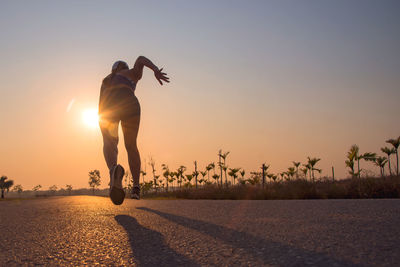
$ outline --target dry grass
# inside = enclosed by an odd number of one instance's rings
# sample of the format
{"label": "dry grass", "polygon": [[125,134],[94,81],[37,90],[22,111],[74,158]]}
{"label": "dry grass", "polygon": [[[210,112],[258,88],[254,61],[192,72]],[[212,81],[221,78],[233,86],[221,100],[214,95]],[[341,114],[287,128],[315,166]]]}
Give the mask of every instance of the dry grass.
{"label": "dry grass", "polygon": [[400,175],[395,177],[375,178],[376,177],[360,178],[352,178],[335,181],[324,179],[314,182],[312,182],[301,179],[290,181],[271,183],[267,183],[264,189],[259,185],[239,185],[227,187],[220,187],[213,185],[196,188],[184,188],[168,192],[147,193],[143,198],[204,199],[230,199],[234,200],[245,199],[263,200],[274,199],[345,199],[368,198],[400,198]]}

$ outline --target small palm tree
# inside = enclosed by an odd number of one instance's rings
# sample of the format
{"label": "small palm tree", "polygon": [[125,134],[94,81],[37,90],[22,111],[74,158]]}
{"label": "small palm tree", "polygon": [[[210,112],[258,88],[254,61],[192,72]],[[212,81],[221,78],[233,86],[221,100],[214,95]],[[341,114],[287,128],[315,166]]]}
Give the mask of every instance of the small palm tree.
{"label": "small palm tree", "polygon": [[239,183],[241,184],[245,184],[245,180],[246,181],[244,177],[246,173],[247,172],[243,169],[239,172],[241,176],[240,180],[239,178]]}
{"label": "small palm tree", "polygon": [[[308,170],[304,173],[307,174],[308,171],[310,182],[311,180],[311,168],[312,168],[310,164],[308,163],[306,164],[302,164],[305,169],[306,169]],[[307,180],[307,176],[305,176],[306,181]]]}
{"label": "small palm tree", "polygon": [[[226,159],[230,152],[228,151],[223,153],[221,149],[220,149],[218,154],[219,158],[219,165],[221,172],[221,186],[222,184],[222,171],[224,171],[225,175],[225,183],[227,187],[227,176],[226,172],[227,170]],[[221,160],[222,158],[223,162],[221,162]]]}
{"label": "small palm tree", "polygon": [[158,180],[160,176],[161,175],[155,175],[154,178],[154,184],[157,191],[158,189],[158,188],[160,184],[158,181]]}
{"label": "small palm tree", "polygon": [[380,156],[376,158],[374,162],[376,166],[378,166],[380,169],[381,176],[384,177],[384,167],[386,164],[388,162],[386,157],[382,157]]}
{"label": "small palm tree", "polygon": [[391,165],[390,156],[390,155],[396,153],[395,148],[391,148],[393,149],[386,147],[382,148],[381,147],[381,151],[386,154],[387,154],[387,155],[389,170],[390,175],[392,175]]}
{"label": "small palm tree", "polygon": [[305,167],[303,168],[300,169],[300,170],[303,174],[305,179],[307,180],[307,173],[309,169]]}
{"label": "small palm tree", "polygon": [[359,173],[355,173],[354,168],[354,161],[357,160],[358,160],[359,148],[358,146],[354,144],[354,145],[351,146],[349,151],[347,153],[347,158],[345,162],[346,166],[350,168],[349,174],[353,175],[352,176],[352,177],[356,177],[360,174]]}
{"label": "small palm tree", "polygon": [[398,154],[398,150],[400,143],[400,135],[398,138],[394,139],[390,139],[385,142],[388,143],[392,144],[393,147],[395,151],[396,157],[396,163],[397,161],[396,170],[396,175],[399,175],[399,163]]}
{"label": "small palm tree", "polygon": [[282,177],[281,178],[282,181],[286,179],[286,172],[282,172],[278,174]]}
{"label": "small palm tree", "polygon": [[205,171],[200,171],[200,174],[202,175],[202,179],[204,183],[205,181],[205,176],[206,176],[208,171],[207,170]]}
{"label": "small palm tree", "polygon": [[192,175],[195,177],[195,187],[197,188],[198,181],[198,177],[199,173],[197,169],[197,161],[194,161],[195,169]]}
{"label": "small palm tree", "polygon": [[181,188],[181,185],[183,181],[184,177],[185,179],[184,172],[186,171],[186,167],[182,165],[178,168],[177,172],[178,176],[177,175],[179,185]]}
{"label": "small palm tree", "polygon": [[243,180],[246,172],[246,171],[243,169],[239,172],[242,178]]}
{"label": "small palm tree", "polygon": [[225,185],[228,186],[227,178],[227,174],[228,166],[224,165],[222,167],[224,173],[225,179]]}
{"label": "small palm tree", "polygon": [[299,177],[298,173],[299,167],[301,163],[302,162],[296,162],[294,161],[292,162],[296,169],[295,173],[296,175],[296,179],[300,178]]}
{"label": "small palm tree", "polygon": [[141,170],[140,173],[142,175],[143,181],[143,185],[145,182],[145,177],[147,174],[145,171]]}
{"label": "small palm tree", "polygon": [[188,181],[186,185],[186,186],[191,187],[191,180],[195,177],[191,174],[186,174],[185,176],[187,181]]}
{"label": "small palm tree", "polygon": [[8,177],[6,176],[1,176],[0,181],[1,198],[4,198],[4,194],[6,190],[8,192],[11,187],[13,186],[14,182],[13,180],[8,180]]}
{"label": "small palm tree", "polygon": [[348,171],[351,176],[352,174],[352,177],[356,177],[359,175],[355,173],[354,170],[354,160],[350,160],[348,158],[345,162],[346,166],[347,167],[351,169]]}
{"label": "small palm tree", "polygon": [[174,172],[177,185],[177,188],[179,186],[180,188],[181,182],[180,178],[180,174],[177,170],[176,172]]}
{"label": "small palm tree", "polygon": [[268,178],[269,178],[275,182],[277,178],[277,175],[271,174],[267,174]]}
{"label": "small palm tree", "polygon": [[215,168],[215,164],[213,162],[209,164],[206,166],[206,169],[208,177],[207,179],[209,182],[210,178],[210,170],[214,169]]}
{"label": "small palm tree", "polygon": [[233,184],[235,184],[236,179],[238,176],[237,174],[240,170],[240,168],[229,168],[229,170],[228,175],[232,177],[233,181]]}
{"label": "small palm tree", "polygon": [[374,153],[366,152],[366,153],[359,155],[357,159],[358,161],[358,169],[359,179],[361,174],[360,164],[360,160],[362,159],[366,161],[370,161],[374,162],[376,157],[376,153]]}
{"label": "small palm tree", "polygon": [[214,174],[212,177],[215,181],[216,184],[218,184],[218,180],[220,176],[218,174]]}
{"label": "small palm tree", "polygon": [[156,191],[157,193],[157,183],[155,164],[156,164],[154,159],[151,157],[150,156],[149,165],[150,165],[152,169],[153,179],[154,183],[153,181],[154,188]]}
{"label": "small palm tree", "polygon": [[168,192],[169,179],[170,173],[168,166],[166,164],[162,164],[162,168],[164,172],[163,171],[163,175],[166,181],[166,192]]}
{"label": "small palm tree", "polygon": [[174,183],[172,182],[174,182],[176,178],[174,177],[176,176],[175,172],[171,172],[170,170],[169,174],[169,178],[168,182],[172,184],[172,188],[174,187]]}
{"label": "small palm tree", "polygon": [[287,173],[289,177],[289,181],[292,177],[293,179],[293,177],[296,173],[295,167],[289,167]]}
{"label": "small palm tree", "polygon": [[311,168],[311,172],[313,181],[315,180],[314,171],[322,172],[321,171],[321,170],[313,167],[322,159],[318,158],[314,158],[316,157],[312,158],[308,157],[308,163]]}

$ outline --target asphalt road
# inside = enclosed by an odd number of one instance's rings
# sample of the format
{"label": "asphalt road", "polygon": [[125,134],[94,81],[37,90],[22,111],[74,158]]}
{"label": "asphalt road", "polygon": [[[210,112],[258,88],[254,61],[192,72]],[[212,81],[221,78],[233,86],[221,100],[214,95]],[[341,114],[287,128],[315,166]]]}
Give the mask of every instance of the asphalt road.
{"label": "asphalt road", "polygon": [[319,200],[289,201],[223,201],[201,200],[126,200],[122,206],[114,206],[109,199],[101,197],[79,196],[41,199],[4,201],[0,201],[0,266],[27,265],[95,265],[185,266],[400,266],[400,200]]}

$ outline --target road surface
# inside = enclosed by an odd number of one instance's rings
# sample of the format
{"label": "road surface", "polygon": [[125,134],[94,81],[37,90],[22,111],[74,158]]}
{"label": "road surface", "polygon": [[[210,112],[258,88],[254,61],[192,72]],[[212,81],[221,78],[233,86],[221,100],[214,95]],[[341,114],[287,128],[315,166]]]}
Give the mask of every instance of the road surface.
{"label": "road surface", "polygon": [[73,196],[42,199],[0,201],[0,266],[29,265],[87,265],[188,266],[399,266],[400,262],[400,200],[325,200],[251,201],[175,200],[126,200],[122,206],[114,206],[108,198],[87,196]]}

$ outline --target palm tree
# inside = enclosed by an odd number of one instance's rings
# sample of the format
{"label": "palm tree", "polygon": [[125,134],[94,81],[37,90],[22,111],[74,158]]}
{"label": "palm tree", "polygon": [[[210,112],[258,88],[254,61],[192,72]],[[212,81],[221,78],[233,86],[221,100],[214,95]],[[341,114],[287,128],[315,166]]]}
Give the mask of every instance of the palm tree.
{"label": "palm tree", "polygon": [[0,181],[1,198],[4,198],[4,192],[7,191],[7,193],[12,186],[13,186],[14,182],[13,180],[8,180],[8,177],[6,176],[1,176]]}
{"label": "palm tree", "polygon": [[158,180],[160,176],[161,175],[155,175],[154,178],[154,182],[156,190],[158,190],[159,184]]}
{"label": "palm tree", "polygon": [[352,177],[356,177],[360,174],[359,173],[355,173],[354,168],[354,161],[357,160],[358,160],[359,148],[356,144],[355,144],[351,146],[350,149],[347,154],[347,159],[345,162],[346,166],[350,168],[349,174],[353,175],[352,176]]}
{"label": "palm tree", "polygon": [[178,168],[177,173],[179,175],[177,175],[179,186],[180,188],[182,183],[182,182],[185,177],[184,174],[185,170],[186,172],[186,167],[182,165]]}
{"label": "palm tree", "polygon": [[356,177],[359,175],[355,173],[354,172],[354,160],[350,160],[348,158],[345,162],[346,166],[347,167],[351,169],[348,171],[351,176],[352,174],[352,177]]}
{"label": "palm tree", "polygon": [[215,181],[216,184],[218,184],[218,180],[220,176],[218,174],[214,174],[212,177]]}
{"label": "palm tree", "polygon": [[396,167],[396,175],[399,175],[399,163],[398,154],[398,150],[400,143],[400,136],[396,139],[390,139],[385,142],[388,143],[392,144],[393,148],[395,149],[396,159],[397,164]]}
{"label": "palm tree", "polygon": [[229,171],[228,175],[232,177],[233,179],[233,183],[234,185],[237,177],[238,177],[237,172],[241,171],[240,170],[240,168],[229,168],[230,171]]}
{"label": "palm tree", "polygon": [[205,177],[207,174],[207,170],[205,171],[200,171],[200,173],[202,176],[203,183],[205,181]]}
{"label": "palm tree", "polygon": [[390,155],[395,153],[395,151],[396,153],[395,148],[389,149],[391,148],[385,147],[380,149],[382,150],[381,151],[386,154],[387,154],[387,155],[389,170],[390,175],[392,175],[391,166]]}
{"label": "palm tree", "polygon": [[[306,169],[308,170],[304,173],[307,174],[308,171],[310,182],[311,180],[311,168],[312,168],[310,164],[308,163],[306,164],[302,164],[305,169]],[[306,181],[307,180],[307,176],[305,176]]]}
{"label": "palm tree", "polygon": [[191,180],[192,180],[194,176],[191,174],[186,174],[185,176],[188,182],[187,182],[186,186],[190,187],[191,185]]}
{"label": "palm tree", "polygon": [[199,172],[197,170],[197,161],[194,161],[195,169],[194,173],[193,171],[193,175],[195,178],[195,186],[197,189],[198,178]]}
{"label": "palm tree", "polygon": [[143,185],[145,182],[145,177],[147,174],[145,171],[141,170],[140,173],[142,175],[143,181]]}
{"label": "palm tree", "polygon": [[380,167],[380,172],[382,177],[384,177],[384,167],[387,162],[388,162],[386,157],[382,157],[380,156],[376,158],[374,162],[376,166]]}
{"label": "palm tree", "polygon": [[154,184],[154,188],[157,192],[157,183],[156,178],[157,180],[156,176],[155,172],[156,172],[155,166],[155,162],[153,158],[151,156],[150,159],[149,165],[151,166],[152,170]]}
{"label": "palm tree", "polygon": [[315,178],[314,174],[314,170],[315,171],[321,172],[321,170],[313,167],[322,159],[318,158],[314,158],[316,157],[312,158],[308,157],[308,164],[310,165],[311,169],[312,176],[313,182]]}
{"label": "palm tree", "polygon": [[168,166],[166,164],[162,164],[162,169],[164,170],[163,175],[166,181],[166,192],[168,192],[169,176],[170,174]]}
{"label": "palm tree", "polygon": [[267,174],[268,178],[269,178],[275,182],[277,178],[277,175],[271,174]]}
{"label": "palm tree", "polygon": [[296,179],[300,178],[299,177],[298,173],[298,169],[301,163],[302,162],[296,162],[294,161],[292,162],[296,169],[295,173],[296,175]]}
{"label": "palm tree", "polygon": [[209,173],[211,169],[212,171],[213,169],[215,175],[215,164],[216,163],[212,162],[211,163],[207,165],[206,170],[208,174],[208,181],[210,177]]}
{"label": "palm tree", "polygon": [[246,171],[243,169],[239,172],[241,176],[241,180],[240,178],[239,181],[242,185],[244,180],[245,182],[245,178],[244,178]]}
{"label": "palm tree", "polygon": [[[228,151],[224,153],[223,153],[221,149],[220,149],[218,154],[219,158],[219,166],[221,170],[221,186],[222,184],[222,170],[224,170],[225,176],[225,183],[227,187],[227,173],[226,175],[227,168],[226,163],[226,159],[230,152]],[[223,159],[223,163],[221,162],[221,158]]]}
{"label": "palm tree", "polygon": [[292,179],[293,177],[296,173],[295,167],[289,167],[287,173],[290,181],[291,177]]}
{"label": "palm tree", "polygon": [[176,173],[175,172],[171,172],[170,170],[169,174],[169,178],[170,177],[168,181],[168,182],[172,184],[172,189],[174,185],[173,181],[174,183],[175,179],[174,177],[176,176]]}
{"label": "palm tree", "polygon": [[376,153],[374,153],[366,152],[366,153],[359,155],[357,159],[358,161],[358,171],[359,179],[361,174],[360,164],[360,160],[362,159],[366,161],[370,161],[374,162],[376,157]]}
{"label": "palm tree", "polygon": [[305,179],[307,180],[307,173],[309,169],[305,167],[299,170],[303,173]]}

